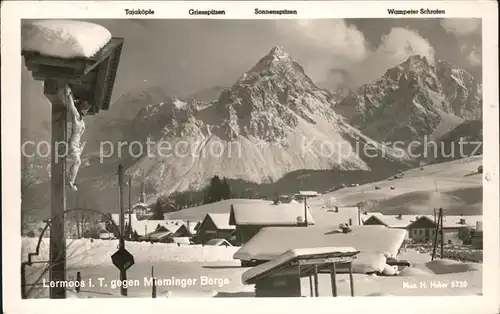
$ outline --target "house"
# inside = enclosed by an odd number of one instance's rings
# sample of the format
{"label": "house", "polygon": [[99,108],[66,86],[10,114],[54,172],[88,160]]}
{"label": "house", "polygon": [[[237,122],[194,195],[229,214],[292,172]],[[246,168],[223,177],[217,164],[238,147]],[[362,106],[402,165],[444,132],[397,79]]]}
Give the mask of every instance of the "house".
{"label": "house", "polygon": [[197,228],[201,222],[201,221],[184,220],[180,219],[169,219],[169,213],[165,213],[167,214],[164,214],[164,219],[166,223],[170,228],[170,229],[174,231],[178,229],[182,226],[184,226],[186,230],[179,230],[179,232],[181,232],[187,236],[191,237],[195,235],[196,233]]}
{"label": "house", "polygon": [[241,244],[246,242],[250,239],[263,227],[278,226],[288,226],[293,227],[310,225],[314,225],[314,220],[308,208],[305,208],[303,204],[276,204],[269,203],[267,204],[236,204],[232,205],[229,220],[229,225],[234,226],[236,230],[236,243]]}
{"label": "house", "polygon": [[134,204],[132,207],[132,214],[134,214],[138,216],[144,216],[150,214],[151,209],[149,205],[144,203],[139,203],[141,202]]}
{"label": "house", "polygon": [[294,195],[279,195],[274,201],[275,204],[291,204],[289,203],[295,204],[300,203],[300,202],[296,200]]}
{"label": "house", "polygon": [[[385,215],[378,213],[374,213],[363,221],[363,225],[382,225],[391,228],[406,229],[408,237],[413,243],[421,243],[432,242],[436,235],[437,223],[433,215],[422,215],[418,216],[412,215]],[[482,216],[443,216],[443,239],[446,244],[461,244],[468,239],[466,230],[475,227],[477,222],[482,220]]]}
{"label": "house", "polygon": [[229,213],[208,213],[198,227],[195,239],[197,243],[205,243],[210,240],[216,238],[222,238],[226,239],[230,237],[231,233],[233,233],[236,227],[229,225]]}
{"label": "house", "polygon": [[432,242],[435,237],[437,223],[434,221],[432,215],[431,217],[423,215],[419,217],[415,217],[415,220],[410,221],[410,222],[406,228],[408,232],[409,238],[415,243],[423,243]]}
{"label": "house", "polygon": [[171,238],[172,234],[173,234],[171,230],[164,226],[158,225],[158,228],[151,232],[139,238],[139,241],[160,242],[164,243],[168,242],[169,238]]}
{"label": "house", "polygon": [[363,221],[363,225],[380,225],[391,228],[404,229],[408,231],[407,235],[407,239],[417,243],[429,242],[434,236],[436,228],[436,224],[431,215],[427,216],[423,215],[422,216],[410,215],[385,215],[378,213],[374,213]]}
{"label": "house", "polygon": [[360,222],[361,224],[365,224],[365,220],[366,222],[370,217],[374,216],[378,218],[379,218],[379,220],[383,219],[383,214],[379,212],[368,212],[364,211],[366,212],[360,213]]}
{"label": "house", "polygon": [[206,242],[205,245],[214,246],[219,246],[232,247],[232,246],[228,241],[224,239],[219,239],[215,238]]}
{"label": "house", "polygon": [[188,227],[184,224],[182,224],[174,231],[172,236],[175,237],[186,237],[190,238],[194,235]]}
{"label": "house", "polygon": [[[129,215],[124,215],[125,226],[131,226],[132,230],[136,232],[140,236],[144,236],[152,232],[157,230],[160,226],[164,226],[168,230],[174,229],[176,222],[179,227],[183,220],[174,221],[160,220],[149,220],[145,219],[139,221],[136,214],[130,214],[131,219],[129,223]],[[119,214],[112,214],[111,218],[118,228],[120,223]],[[117,232],[111,229],[107,229],[110,231]]]}
{"label": "house", "polygon": [[477,222],[476,227],[476,228],[472,233],[471,240],[471,244],[473,248],[478,249],[483,249],[483,227],[482,222]]}
{"label": "house", "polygon": [[458,216],[453,216],[444,216],[443,221],[444,241],[448,244],[461,244],[470,243],[472,240],[472,234],[477,230],[477,226],[482,224],[482,215],[474,215],[466,216],[462,215]]}
{"label": "house", "polygon": [[[323,247],[353,247],[360,252],[358,267],[367,264],[372,265],[377,264],[377,269],[381,266],[376,263],[382,251],[390,257],[396,258],[405,238],[407,231],[400,229],[386,228],[382,226],[353,226],[351,233],[342,233],[337,228],[333,228],[326,226],[312,226],[307,228],[301,227],[267,227],[262,229],[251,239],[242,246],[233,256],[234,259],[240,259],[243,265],[251,261],[256,263],[270,261],[277,258],[282,254],[291,249],[309,249]],[[366,267],[360,267],[354,272],[364,272]]]}

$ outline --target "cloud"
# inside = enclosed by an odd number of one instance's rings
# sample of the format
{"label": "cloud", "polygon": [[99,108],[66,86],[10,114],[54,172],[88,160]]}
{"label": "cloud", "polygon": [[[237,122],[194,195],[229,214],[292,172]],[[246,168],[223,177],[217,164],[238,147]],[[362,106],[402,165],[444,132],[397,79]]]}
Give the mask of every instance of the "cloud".
{"label": "cloud", "polygon": [[480,19],[476,19],[460,18],[454,19],[448,18],[450,19],[445,19],[441,20],[441,26],[446,32],[451,33],[458,37],[463,37],[474,33],[480,29]]}
{"label": "cloud", "polygon": [[413,55],[421,55],[427,57],[432,63],[434,60],[434,49],[428,41],[416,32],[410,29],[395,27],[390,30],[387,34],[382,37],[381,42],[378,47],[372,49],[367,54],[365,59],[361,62],[352,66],[348,71],[350,79],[349,85],[354,88],[378,78],[384,74],[386,70],[403,62],[409,57]]}
{"label": "cloud", "polygon": [[[342,75],[332,74],[331,69],[346,69],[355,64],[360,62],[365,59],[368,52],[366,41],[362,32],[357,29],[355,25],[348,25],[343,19],[331,20],[326,20],[319,19],[315,20],[290,20],[285,22],[282,20],[276,20],[276,26],[279,33],[286,37],[289,44],[295,46],[297,54],[292,55],[305,69],[307,74],[311,76],[314,80],[319,83],[332,80],[339,81],[343,81]],[[314,58],[311,58],[311,52],[314,52]]]}
{"label": "cloud", "polygon": [[304,41],[308,45],[312,44],[314,48],[326,51],[331,55],[339,59],[339,65],[341,62],[356,62],[365,58],[367,50],[366,43],[363,33],[358,30],[354,25],[347,25],[344,20],[339,19],[337,20],[295,20],[294,35],[303,37]]}
{"label": "cloud", "polygon": [[[347,24],[344,20],[297,20],[289,21],[292,25],[282,21],[276,22],[276,26],[280,32],[296,45],[303,46],[303,58],[293,55],[304,67],[307,73],[312,77],[314,81],[327,88],[334,89],[340,85],[355,88],[379,77],[384,74],[386,70],[403,62],[410,56],[418,54],[425,56],[430,60],[434,60],[434,50],[428,41],[415,31],[399,27],[395,27],[382,37],[378,47],[370,47],[363,33],[354,25]],[[309,51],[314,51],[314,58],[310,57]]]}

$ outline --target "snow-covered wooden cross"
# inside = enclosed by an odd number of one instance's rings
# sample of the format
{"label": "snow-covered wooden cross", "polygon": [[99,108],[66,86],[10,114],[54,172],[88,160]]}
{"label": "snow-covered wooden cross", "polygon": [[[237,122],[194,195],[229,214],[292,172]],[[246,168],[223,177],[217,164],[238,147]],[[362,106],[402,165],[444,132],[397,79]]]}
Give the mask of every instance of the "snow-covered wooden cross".
{"label": "snow-covered wooden cross", "polygon": [[[52,109],[51,154],[51,219],[49,279],[52,283],[65,281],[66,255],[66,244],[64,228],[64,215],[66,208],[66,178],[67,108],[60,95],[64,95],[65,87],[69,86],[74,97],[87,102],[92,106],[87,114],[95,114],[102,110],[108,110],[123,43],[123,38],[113,38],[107,29],[99,25],[81,21],[59,20],[35,20],[22,24],[22,53],[27,69],[32,72],[33,79],[43,81],[45,97],[51,102]],[[50,288],[50,298],[66,298],[66,289],[61,286]]]}

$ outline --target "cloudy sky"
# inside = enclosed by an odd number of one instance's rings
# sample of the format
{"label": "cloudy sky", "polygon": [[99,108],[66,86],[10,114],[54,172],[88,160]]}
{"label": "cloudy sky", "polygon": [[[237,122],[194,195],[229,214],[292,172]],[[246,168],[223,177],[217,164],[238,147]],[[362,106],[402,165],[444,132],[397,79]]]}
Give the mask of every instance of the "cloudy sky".
{"label": "cloudy sky", "polygon": [[[389,68],[405,60],[409,55],[419,54],[448,61],[465,68],[475,75],[481,74],[481,23],[479,19],[362,19],[326,20],[100,20],[92,21],[107,27],[114,36],[125,37],[125,42],[114,92],[113,100],[125,91],[139,91],[152,86],[158,86],[175,91],[181,95],[188,95],[205,88],[230,85],[243,73],[248,70],[275,45],[281,46],[305,68],[307,74],[322,87],[333,89],[340,84],[356,87],[379,77]],[[42,91],[40,82],[34,82],[23,67],[23,101],[32,102],[37,99]]]}

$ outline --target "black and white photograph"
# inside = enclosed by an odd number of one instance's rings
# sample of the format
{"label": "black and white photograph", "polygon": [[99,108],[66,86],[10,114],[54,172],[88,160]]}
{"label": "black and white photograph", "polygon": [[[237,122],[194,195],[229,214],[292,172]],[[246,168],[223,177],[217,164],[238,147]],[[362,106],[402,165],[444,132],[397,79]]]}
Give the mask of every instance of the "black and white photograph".
{"label": "black and white photograph", "polygon": [[483,71],[483,23],[481,18],[399,18],[182,19],[136,18],[124,19],[21,19],[21,153],[21,229],[11,238],[21,237],[20,288],[22,299],[119,298],[211,298],[415,296],[483,296],[483,229],[485,211],[499,211],[483,205],[483,181],[491,179],[483,167]]}

